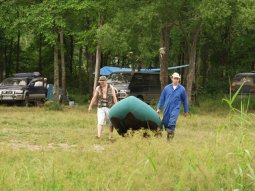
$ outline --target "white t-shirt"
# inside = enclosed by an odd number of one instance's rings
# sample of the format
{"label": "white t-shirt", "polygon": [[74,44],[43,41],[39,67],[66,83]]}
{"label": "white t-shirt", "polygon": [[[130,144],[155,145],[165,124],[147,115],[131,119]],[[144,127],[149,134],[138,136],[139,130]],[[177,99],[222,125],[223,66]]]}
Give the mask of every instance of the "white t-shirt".
{"label": "white t-shirt", "polygon": [[177,84],[175,87],[173,84],[173,87],[174,91],[177,87]]}

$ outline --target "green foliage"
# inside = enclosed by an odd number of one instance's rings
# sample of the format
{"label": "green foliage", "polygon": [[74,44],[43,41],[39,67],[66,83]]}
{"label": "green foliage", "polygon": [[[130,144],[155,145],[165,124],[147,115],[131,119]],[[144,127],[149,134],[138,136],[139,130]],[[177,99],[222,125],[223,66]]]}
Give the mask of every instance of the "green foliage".
{"label": "green foliage", "polygon": [[97,37],[99,44],[105,52],[110,51],[112,55],[125,55],[130,49],[130,48],[127,43],[127,37],[125,36],[126,34],[125,32],[121,33],[119,33],[119,31],[113,28],[108,24],[106,24],[99,29],[98,29],[97,33]]}
{"label": "green foliage", "polygon": [[61,105],[62,104],[59,104],[55,102],[51,101],[47,101],[44,106],[45,109],[51,111],[63,111],[63,109]]}
{"label": "green foliage", "polygon": [[[221,99],[228,104],[229,108],[229,115],[230,119],[234,121],[237,125],[239,127],[242,129],[244,128],[245,129],[251,122],[255,116],[254,114],[250,113],[249,114],[250,104],[250,98],[249,96],[246,103],[244,100],[243,98],[242,100],[242,96],[241,94],[241,99],[237,99],[239,95],[239,93],[245,82],[243,82],[241,86],[239,88],[235,93],[233,96],[230,92],[230,98],[228,99]],[[237,105],[233,103],[236,102],[237,102],[240,101],[238,105],[240,105],[240,107],[238,108],[234,106]]]}
{"label": "green foliage", "polygon": [[[244,190],[252,190],[255,183],[254,174],[254,168],[253,164],[251,165],[252,161],[252,157],[250,152],[244,145],[250,142],[247,138],[247,129],[251,125],[254,120],[255,114],[249,113],[250,101],[250,96],[245,103],[244,99],[238,99],[238,95],[241,89],[245,82],[243,83],[234,95],[231,96],[231,93],[229,99],[223,99],[223,101],[227,103],[230,111],[229,118],[232,122],[232,125],[228,124],[227,127],[232,129],[233,127],[237,127],[240,131],[239,136],[236,141],[240,142],[240,146],[233,151],[228,154],[233,158],[237,158],[238,160],[236,166],[234,170],[235,177],[235,181],[233,185],[233,189]],[[235,106],[235,102],[239,102],[239,108]],[[234,121],[234,126],[233,124]]]}
{"label": "green foliage", "polygon": [[[253,70],[255,60],[254,51],[254,11],[255,4],[253,0],[205,0],[201,1],[195,0],[175,0],[143,1],[129,0],[117,1],[113,0],[105,1],[84,1],[76,0],[62,1],[54,0],[50,1],[26,0],[14,0],[8,1],[0,0],[0,63],[5,69],[8,76],[16,72],[16,66],[18,61],[21,72],[33,71],[38,69],[38,53],[40,46],[42,50],[41,62],[43,66],[41,73],[45,74],[52,82],[53,78],[53,59],[52,46],[58,42],[58,32],[64,29],[65,41],[66,65],[70,64],[71,54],[73,48],[72,64],[71,69],[67,70],[68,82],[77,77],[78,51],[80,47],[87,51],[83,56],[83,63],[85,68],[89,65],[86,61],[88,54],[95,55],[97,43],[101,45],[105,60],[102,61],[107,65],[116,64],[113,60],[117,57],[121,66],[129,66],[131,62],[144,67],[159,67],[160,33],[162,26],[171,26],[170,37],[169,66],[173,66],[187,63],[188,51],[187,47],[194,28],[201,23],[201,30],[196,49],[198,63],[200,59],[200,51],[206,46],[206,59],[207,65],[202,64],[200,68],[200,75],[206,77],[203,92],[214,94],[218,89],[223,93],[227,82],[227,75],[233,76],[238,72],[245,72]],[[67,42],[71,35],[73,39],[73,44]],[[20,34],[20,48],[17,47]],[[84,86],[86,93],[88,92],[88,86]],[[133,51],[132,58],[127,54]],[[87,76],[88,71],[84,68],[85,76]],[[218,78],[222,79],[219,84]],[[18,49],[20,51],[18,60]]]}
{"label": "green foliage", "polygon": [[238,8],[240,11],[239,21],[238,23],[243,29],[252,30],[254,31],[255,27],[254,25],[255,13],[255,2],[253,0],[249,0],[241,1],[243,0],[238,0]]}
{"label": "green foliage", "polygon": [[231,92],[230,94],[230,98],[228,99],[221,99],[224,101],[228,104],[230,111],[237,111],[237,109],[233,107],[233,104],[242,88],[245,82],[243,82],[239,88],[232,97]]}
{"label": "green foliage", "polygon": [[69,100],[76,102],[74,103],[83,104],[81,105],[87,104],[90,100],[91,98],[87,95],[80,95],[77,93],[71,93],[73,94],[69,94]]}
{"label": "green foliage", "polygon": [[202,19],[205,20],[205,25],[213,25],[213,27],[217,27],[222,26],[223,23],[227,21],[227,18],[232,14],[231,9],[231,7],[234,3],[234,1],[224,0],[204,0],[206,1],[202,1],[202,2],[199,6],[199,11]]}

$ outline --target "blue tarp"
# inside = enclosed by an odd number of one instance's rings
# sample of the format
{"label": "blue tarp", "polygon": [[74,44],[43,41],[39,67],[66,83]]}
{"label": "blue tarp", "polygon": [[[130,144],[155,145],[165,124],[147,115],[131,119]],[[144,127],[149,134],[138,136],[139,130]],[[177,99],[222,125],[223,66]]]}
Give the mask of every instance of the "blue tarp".
{"label": "blue tarp", "polygon": [[113,72],[128,71],[132,71],[132,69],[128,68],[113,67],[111,66],[105,66],[101,68],[100,71],[100,75],[108,76],[109,75]]}
{"label": "blue tarp", "polygon": [[[54,96],[54,85],[52,84],[48,84],[47,87],[47,99],[49,100],[53,100]],[[62,88],[59,87],[59,95],[61,98],[62,94]],[[68,95],[67,96],[68,98]]]}
{"label": "blue tarp", "polygon": [[[115,67],[109,66],[105,66],[100,69],[100,75],[108,76],[109,75],[113,72],[119,72],[130,71],[131,73],[132,69],[130,68],[125,68]],[[144,72],[159,72],[160,70],[160,68],[155,68],[153,69],[142,69],[139,71]],[[169,67],[168,70],[172,70],[182,68],[189,66],[189,64],[185,64],[187,65],[173,66],[175,67]]]}
{"label": "blue tarp", "polygon": [[49,100],[53,100],[54,95],[53,94],[53,89],[54,85],[52,84],[48,84],[47,95],[47,99]]}
{"label": "blue tarp", "polygon": [[[176,66],[172,67],[168,67],[168,70],[172,70],[182,68],[187,67],[190,65],[188,64],[184,65]],[[154,72],[160,72],[160,68],[156,68],[154,69],[144,69],[140,70],[142,71],[145,70],[143,71]]]}

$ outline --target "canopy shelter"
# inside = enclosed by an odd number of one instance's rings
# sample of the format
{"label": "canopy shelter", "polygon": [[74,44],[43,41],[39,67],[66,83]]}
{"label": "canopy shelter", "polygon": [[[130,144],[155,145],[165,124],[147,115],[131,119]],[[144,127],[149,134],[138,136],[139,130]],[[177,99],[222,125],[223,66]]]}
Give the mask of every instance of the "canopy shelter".
{"label": "canopy shelter", "polygon": [[[188,64],[184,65],[176,66],[172,67],[168,67],[168,70],[180,69],[181,68],[187,67],[190,65]],[[146,72],[146,71],[151,72],[160,72],[160,68],[156,68],[152,69],[141,69],[141,71]]]}
{"label": "canopy shelter", "polygon": [[132,69],[130,68],[113,67],[111,66],[105,66],[101,68],[100,71],[100,75],[108,76],[109,75],[113,72],[117,72],[126,71],[124,72],[128,71],[132,71]]}
{"label": "canopy shelter", "polygon": [[[131,72],[132,70],[131,68],[127,68],[115,67],[109,66],[105,66],[100,69],[100,75],[108,76],[109,75],[113,72]],[[154,68],[152,69],[140,69],[141,72],[160,72],[160,68]],[[182,68],[187,67],[190,65],[188,64],[184,65],[176,66],[172,67],[168,67],[168,70],[172,70]]]}

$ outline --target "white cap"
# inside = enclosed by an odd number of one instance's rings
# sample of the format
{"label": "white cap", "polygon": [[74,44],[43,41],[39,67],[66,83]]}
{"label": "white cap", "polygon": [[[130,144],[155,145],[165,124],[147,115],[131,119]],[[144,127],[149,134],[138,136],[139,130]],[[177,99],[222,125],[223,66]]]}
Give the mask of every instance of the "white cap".
{"label": "white cap", "polygon": [[181,78],[179,74],[176,72],[175,71],[172,75],[173,78],[179,78],[180,79]]}

